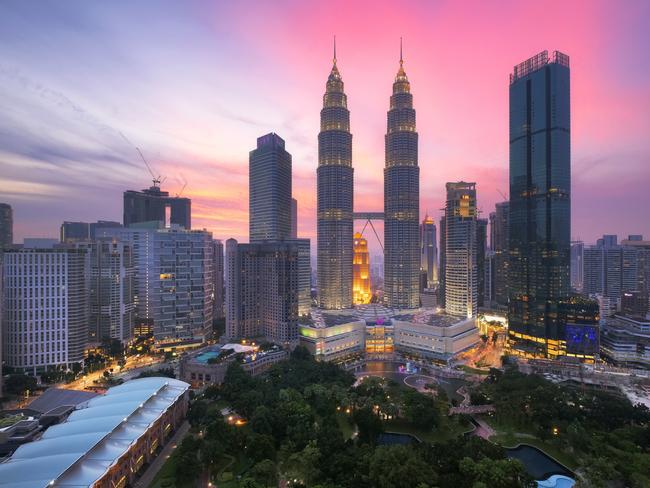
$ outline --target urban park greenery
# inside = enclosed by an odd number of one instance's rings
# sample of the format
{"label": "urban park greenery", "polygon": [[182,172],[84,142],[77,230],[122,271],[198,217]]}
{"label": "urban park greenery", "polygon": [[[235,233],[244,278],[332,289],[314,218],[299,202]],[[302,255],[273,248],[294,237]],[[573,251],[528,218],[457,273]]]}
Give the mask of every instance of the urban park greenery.
{"label": "urban park greenery", "polygon": [[[329,488],[425,488],[441,487],[468,488],[533,486],[533,481],[518,461],[507,459],[503,448],[474,436],[435,437],[436,431],[449,432],[449,423],[458,421],[447,416],[449,403],[442,392],[436,398],[380,378],[369,378],[355,386],[355,376],[332,364],[314,361],[304,348],[299,347],[292,354],[290,359],[277,364],[264,376],[251,377],[234,362],[229,368],[222,386],[209,388],[201,395],[193,399],[188,416],[192,429],[170,460],[173,470],[169,479],[159,480],[159,486],[195,486],[198,480],[211,480],[216,486],[257,488],[278,486],[280,479],[292,487]],[[397,422],[413,431],[430,434],[435,441],[400,445],[381,445],[382,433]]]}

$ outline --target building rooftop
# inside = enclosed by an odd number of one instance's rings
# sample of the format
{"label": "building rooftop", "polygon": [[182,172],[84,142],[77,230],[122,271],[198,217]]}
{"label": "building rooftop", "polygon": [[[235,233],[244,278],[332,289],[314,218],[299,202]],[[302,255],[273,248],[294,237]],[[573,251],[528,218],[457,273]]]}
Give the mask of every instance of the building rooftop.
{"label": "building rooftop", "polygon": [[513,72],[510,76],[510,83],[512,84],[519,80],[549,64],[558,64],[562,66],[569,67],[569,56],[559,51],[554,51],[551,59],[549,58],[547,49],[532,57],[520,63],[513,68]]}
{"label": "building rooftop", "polygon": [[0,487],[27,488],[54,486],[90,486],[96,481],[125,453],[176,400],[186,392],[190,385],[184,382],[168,378],[152,377],[133,380],[108,390],[106,394],[91,399],[83,406],[74,411],[65,422],[47,429],[39,440],[20,446],[8,460],[0,464]]}
{"label": "building rooftop", "polygon": [[468,319],[464,317],[459,317],[437,312],[437,309],[429,308],[421,308],[414,312],[399,314],[394,317],[395,320],[404,321],[422,324],[439,327],[448,327],[467,321]]}
{"label": "building rooftop", "polygon": [[60,407],[77,406],[99,395],[97,393],[86,391],[71,390],[55,388],[50,388],[36,398],[29,404],[28,408],[43,414],[51,411]]}

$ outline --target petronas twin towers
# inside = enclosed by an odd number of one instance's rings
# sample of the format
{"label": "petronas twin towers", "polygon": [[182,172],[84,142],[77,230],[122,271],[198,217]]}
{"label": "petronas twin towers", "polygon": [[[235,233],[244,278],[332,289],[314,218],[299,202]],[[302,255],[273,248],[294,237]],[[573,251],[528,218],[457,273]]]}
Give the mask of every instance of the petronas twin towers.
{"label": "petronas twin towers", "polygon": [[[352,307],[353,218],[353,196],[352,138],[344,86],[337,64],[335,47],[333,65],[327,81],[321,113],[321,124],[319,136],[319,162],[317,172],[317,237],[319,306],[325,309],[343,309]],[[387,133],[385,137],[384,200],[384,297],[387,306],[398,309],[418,308],[419,304],[419,189],[418,138],[410,84],[404,70],[400,45],[399,69],[395,78],[387,119]]]}

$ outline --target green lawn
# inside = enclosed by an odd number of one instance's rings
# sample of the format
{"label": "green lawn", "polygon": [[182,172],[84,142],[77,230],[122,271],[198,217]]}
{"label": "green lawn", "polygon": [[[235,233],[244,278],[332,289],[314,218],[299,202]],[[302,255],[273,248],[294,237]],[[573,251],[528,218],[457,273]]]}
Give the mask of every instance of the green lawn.
{"label": "green lawn", "polygon": [[392,420],[385,423],[385,431],[390,432],[403,433],[413,435],[422,441],[428,442],[445,441],[455,438],[470,429],[470,425],[465,425],[455,417],[450,418],[445,416],[441,418],[440,425],[430,431],[425,431],[413,426],[403,419]]}
{"label": "green lawn", "polygon": [[537,437],[533,432],[529,431],[525,428],[517,427],[507,424],[501,423],[497,423],[493,417],[485,416],[481,416],[482,420],[486,421],[496,432],[489,440],[505,447],[514,447],[521,443],[531,445],[540,449],[556,459],[570,469],[575,470],[578,466],[577,460],[573,454],[567,452],[561,447],[551,440],[543,440]]}
{"label": "green lawn", "polygon": [[174,481],[174,477],[176,462],[176,458],[175,454],[172,454],[163,465],[151,484],[151,488],[164,488],[171,487],[175,486]]}

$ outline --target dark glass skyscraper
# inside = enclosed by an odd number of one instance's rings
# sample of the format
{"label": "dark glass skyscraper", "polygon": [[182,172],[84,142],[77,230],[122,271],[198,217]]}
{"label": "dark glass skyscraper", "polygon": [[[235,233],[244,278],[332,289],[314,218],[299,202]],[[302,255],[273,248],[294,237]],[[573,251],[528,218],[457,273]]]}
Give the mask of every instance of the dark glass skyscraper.
{"label": "dark glass skyscraper", "polygon": [[417,308],[419,304],[420,247],[419,242],[419,178],[418,155],[418,134],[416,130],[416,116],[409,82],[403,67],[403,61],[400,48],[400,66],[393,85],[393,93],[390,99],[390,108],[387,115],[387,132],[385,140],[384,198],[385,225],[384,230],[385,259],[384,266],[384,295],[388,306],[397,309]]}
{"label": "dark glass skyscraper", "polygon": [[13,211],[11,205],[4,203],[0,203],[0,252],[13,244]]}
{"label": "dark glass skyscraper", "polygon": [[438,284],[438,254],[436,226],[433,219],[426,215],[420,226],[420,253],[421,259],[420,263],[421,279],[421,289],[434,289]]}
{"label": "dark glass skyscraper", "polygon": [[510,80],[510,201],[509,248],[510,255],[509,346],[512,353],[529,357],[555,357],[564,354],[565,332],[558,312],[560,302],[569,296],[570,217],[570,73],[568,56],[556,51],[550,59],[546,50],[514,67]]}
{"label": "dark glass skyscraper", "polygon": [[162,191],[160,187],[154,181],[154,186],[140,191],[129,190],[124,192],[123,199],[123,223],[125,227],[133,224],[154,221],[164,222],[166,226],[173,224],[179,225],[186,229],[191,229],[191,201],[189,198],[175,197],[170,197],[168,191]]}
{"label": "dark glass skyscraper", "polygon": [[352,307],[353,223],[353,179],[352,156],[352,136],[350,132],[349,113],[343,82],[336,63],[336,51],[334,51],[333,65],[327,81],[321,113],[321,125],[318,137],[319,162],[317,172],[317,220],[318,294],[320,307],[327,309],[340,309]]}
{"label": "dark glass skyscraper", "polygon": [[285,141],[275,133],[269,133],[257,139],[257,148],[249,153],[249,236],[250,242],[258,242],[268,240],[282,240],[291,238],[292,164],[291,156],[285,149]]}
{"label": "dark glass skyscraper", "polygon": [[494,300],[498,306],[507,306],[508,300],[508,279],[509,257],[508,246],[509,248],[509,201],[496,203],[495,212],[490,214],[490,246],[491,250],[494,254],[494,270],[493,283],[494,287],[493,294]]}

